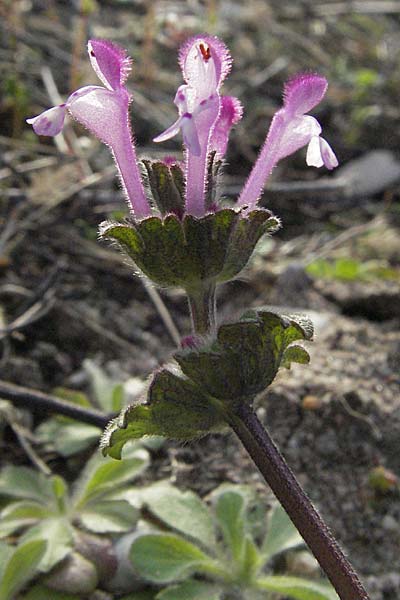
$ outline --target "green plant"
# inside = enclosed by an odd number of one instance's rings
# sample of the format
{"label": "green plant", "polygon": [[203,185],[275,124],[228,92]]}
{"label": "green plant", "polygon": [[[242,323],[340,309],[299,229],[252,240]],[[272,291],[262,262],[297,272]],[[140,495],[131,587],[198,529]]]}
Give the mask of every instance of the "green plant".
{"label": "green plant", "polygon": [[[97,444],[103,430],[96,426],[80,422],[70,418],[61,416],[55,416],[44,421],[35,429],[35,437],[44,445],[47,450],[54,450],[66,458]],[[123,384],[111,378],[93,361],[87,359],[83,363],[83,367],[90,380],[90,395],[70,389],[58,388],[54,391],[57,396],[72,403],[85,407],[94,407],[107,414],[115,413],[121,410],[127,403],[126,393]]]}
{"label": "green plant", "polygon": [[264,507],[260,507],[250,487],[226,484],[219,487],[210,496],[212,510],[193,491],[182,492],[171,486],[160,483],[152,486],[142,492],[141,500],[150,515],[164,530],[145,532],[137,537],[131,546],[130,555],[134,568],[143,579],[153,584],[166,586],[156,596],[156,600],[215,600],[239,598],[247,599],[284,597],[300,600],[336,600],[338,597],[331,586],[319,581],[313,581],[291,576],[270,574],[276,557],[303,544],[303,540],[282,508],[278,504],[273,508],[266,524]]}
{"label": "green plant", "polygon": [[[52,573],[42,580],[59,591],[81,594],[95,589],[100,579],[110,576],[115,569],[116,558],[113,553],[111,540],[105,535],[125,533],[135,528],[139,512],[125,497],[133,481],[149,465],[148,451],[133,443],[120,463],[101,458],[97,452],[89,461],[75,482],[71,486],[59,475],[48,477],[29,468],[8,466],[0,472],[0,497],[7,501],[0,514],[0,538],[18,537],[17,548],[7,547],[6,558],[0,565],[3,569],[3,581],[0,587],[0,600],[11,600],[22,572],[27,573],[21,585],[35,575]],[[20,567],[21,557],[29,556],[25,570]],[[9,583],[4,583],[8,574]]]}
{"label": "green plant", "polygon": [[385,261],[372,260],[362,261],[356,259],[343,257],[332,260],[320,259],[310,264],[307,268],[307,272],[312,276],[317,278],[332,279],[348,281],[371,281],[379,279],[394,280],[400,281],[400,275],[399,271],[392,267]]}

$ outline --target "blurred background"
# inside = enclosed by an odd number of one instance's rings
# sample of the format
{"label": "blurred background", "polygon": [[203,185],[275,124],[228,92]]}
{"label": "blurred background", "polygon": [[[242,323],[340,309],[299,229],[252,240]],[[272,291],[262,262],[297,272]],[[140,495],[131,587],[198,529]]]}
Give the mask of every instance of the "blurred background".
{"label": "blurred background", "polygon": [[[269,304],[307,311],[314,319],[317,334],[310,365],[282,374],[260,404],[260,413],[294,469],[368,583],[372,600],[400,598],[400,502],[397,477],[400,472],[400,230],[400,1],[375,0],[351,1],[272,0],[144,1],[127,0],[0,0],[0,378],[47,392],[58,386],[85,391],[91,379],[82,364],[89,359],[116,381],[130,381],[134,397],[151,371],[168,359],[178,339],[189,331],[187,307],[180,291],[164,290],[159,298],[107,244],[97,242],[97,224],[107,218],[121,218],[128,213],[108,150],[71,120],[57,139],[38,138],[24,120],[60,102],[79,86],[98,83],[87,58],[87,38],[107,38],[125,47],[133,58],[133,71],[127,84],[133,95],[131,115],[139,156],[159,157],[182,152],[179,138],[156,146],[151,139],[175,120],[174,93],[182,81],[176,58],[179,45],[190,35],[205,31],[222,37],[234,58],[232,73],[224,84],[224,93],[237,96],[244,106],[244,116],[232,134],[225,165],[224,193],[234,201],[255,159],[275,111],[280,107],[284,81],[299,71],[316,71],[329,79],[329,91],[314,112],[341,165],[333,173],[306,167],[304,150],[280,162],[268,182],[262,202],[284,220],[281,232],[259,244],[257,256],[238,280],[223,287],[219,296],[220,320],[236,317],[247,307]],[[155,471],[203,493],[222,480],[259,483],[233,439],[215,435],[185,448],[168,443],[160,453]],[[13,461],[24,462],[25,454],[5,423],[0,443]],[[389,485],[377,488],[370,474],[380,467]]]}

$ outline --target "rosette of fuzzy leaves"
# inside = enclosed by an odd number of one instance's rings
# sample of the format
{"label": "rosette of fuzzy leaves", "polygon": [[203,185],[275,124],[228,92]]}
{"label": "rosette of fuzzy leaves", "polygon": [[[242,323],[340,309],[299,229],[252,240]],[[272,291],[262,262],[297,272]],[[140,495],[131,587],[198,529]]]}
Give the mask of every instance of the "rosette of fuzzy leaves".
{"label": "rosette of fuzzy leaves", "polygon": [[127,440],[140,438],[147,435],[160,435],[171,439],[186,440],[197,438],[224,425],[228,414],[235,413],[243,402],[251,404],[256,396],[271,384],[281,366],[290,367],[291,362],[307,363],[310,357],[304,348],[294,343],[298,340],[311,340],[313,332],[311,322],[301,315],[281,315],[266,309],[261,309],[244,314],[238,322],[221,325],[215,338],[177,352],[174,357],[180,368],[168,366],[156,372],[150,385],[146,401],[129,407],[110,423],[103,437],[102,443],[103,453],[118,459]]}

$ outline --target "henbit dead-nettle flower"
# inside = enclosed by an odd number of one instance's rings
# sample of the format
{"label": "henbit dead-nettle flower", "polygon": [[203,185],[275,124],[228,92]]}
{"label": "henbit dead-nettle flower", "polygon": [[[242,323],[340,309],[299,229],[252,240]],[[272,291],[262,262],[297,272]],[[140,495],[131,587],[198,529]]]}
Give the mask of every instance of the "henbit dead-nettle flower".
{"label": "henbit dead-nettle flower", "polygon": [[296,76],[285,85],[283,106],[274,116],[266,139],[250,175],[240,195],[238,202],[239,206],[247,206],[251,209],[255,207],[264,187],[265,182],[275,166],[281,159],[308,145],[306,161],[309,166],[320,167],[324,164],[329,170],[338,166],[337,158],[326,140],[320,136],[322,129],[318,121],[313,117],[306,114],[316,106],[323,99],[328,86],[327,79],[317,74],[301,74]]}
{"label": "henbit dead-nettle flower", "polygon": [[124,84],[131,70],[131,60],[122,48],[105,40],[91,40],[88,44],[89,57],[94,70],[104,86],[85,86],[72,93],[65,103],[45,111],[38,116],[27,120],[38,135],[55,136],[62,130],[67,112],[95,135],[101,141],[110,147],[118,167],[122,182],[135,217],[142,218],[151,215],[151,209],[145,193],[138,166],[129,120],[129,105],[132,98]]}
{"label": "henbit dead-nettle flower", "polygon": [[[226,47],[216,36],[200,35],[188,40],[180,50],[179,60],[185,84],[180,86],[174,100],[180,114],[176,122],[155,138],[156,142],[164,141],[182,132],[185,149],[185,200],[184,214],[199,218],[218,209],[206,202],[210,155],[219,162],[225,154],[231,128],[242,118],[242,108],[238,98],[220,95],[220,88],[231,67],[231,57]],[[60,132],[67,112],[111,148],[135,218],[139,220],[152,215],[152,209],[146,195],[138,165],[129,122],[129,108],[131,97],[125,85],[131,66],[131,61],[122,48],[104,40],[91,40],[88,45],[89,55],[93,68],[105,87],[97,86],[86,86],[72,93],[65,103],[45,111],[35,118],[27,119],[37,134],[53,136]],[[336,167],[338,162],[330,146],[321,136],[321,126],[315,118],[307,114],[321,101],[327,91],[327,80],[318,74],[301,74],[292,79],[285,87],[283,107],[275,114],[260,154],[238,200],[237,208],[251,210],[255,208],[263,190],[265,182],[278,161],[308,144],[307,165],[319,167],[324,165],[329,169]]]}
{"label": "henbit dead-nettle flower", "polygon": [[232,61],[225,45],[218,38],[205,35],[189,39],[180,50],[179,61],[185,83],[178,88],[174,101],[179,110],[179,118],[172,126],[155,138],[156,143],[172,138],[181,130],[186,148],[186,213],[199,217],[205,214],[205,196],[207,176],[208,158],[210,152],[215,150],[220,159],[225,152],[230,129],[240,119],[242,112],[240,102],[234,97],[221,98],[219,93],[220,87],[230,70]]}

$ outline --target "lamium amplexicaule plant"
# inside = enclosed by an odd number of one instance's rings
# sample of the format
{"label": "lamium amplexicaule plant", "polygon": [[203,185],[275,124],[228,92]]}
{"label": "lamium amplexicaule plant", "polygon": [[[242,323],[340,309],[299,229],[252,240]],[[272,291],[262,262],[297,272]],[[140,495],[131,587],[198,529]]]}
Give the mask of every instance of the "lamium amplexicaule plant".
{"label": "lamium amplexicaule plant", "polygon": [[[217,323],[216,286],[236,277],[247,264],[260,237],[274,233],[280,226],[280,220],[258,204],[265,183],[278,161],[307,145],[307,165],[332,169],[339,164],[333,151],[322,135],[319,121],[309,114],[322,100],[327,90],[327,79],[313,72],[295,76],[285,86],[282,106],[274,116],[259,156],[234,206],[225,202],[221,194],[220,176],[231,128],[242,118],[242,108],[238,98],[221,95],[220,89],[231,68],[231,58],[223,41],[208,35],[198,35],[188,40],[180,50],[179,61],[185,83],[178,88],[174,101],[179,113],[176,121],[153,141],[162,142],[182,133],[185,159],[137,160],[129,116],[131,96],[125,84],[132,65],[124,50],[108,41],[94,39],[88,43],[90,62],[104,86],[86,86],[72,93],[66,102],[28,120],[38,135],[53,136],[60,133],[67,112],[111,149],[129,203],[130,215],[125,222],[105,222],[100,225],[100,238],[114,242],[132,260],[138,272],[144,274],[158,287],[182,287],[188,298],[192,328],[173,357],[174,361],[153,374],[146,399],[129,407],[107,427],[101,442],[103,454],[119,460],[125,442],[147,436],[158,435],[181,441],[192,440],[229,426],[236,434],[306,542],[342,600],[367,600],[368,596],[358,577],[329,530],[301,487],[254,411],[255,398],[270,385],[280,367],[289,367],[291,362],[308,363],[309,355],[298,341],[311,340],[313,332],[310,321],[300,314],[281,314],[267,308],[249,310],[236,322]],[[186,556],[184,570],[176,569],[176,580],[196,572],[204,577],[197,582],[198,591],[160,594],[160,598],[222,598],[218,584],[227,575],[205,557],[204,549],[183,547],[186,541],[170,545],[171,562]],[[240,532],[238,540],[223,515],[222,531],[232,550],[232,571],[245,560],[252,565],[247,582],[255,581],[260,564],[255,544]],[[151,581],[163,582],[163,564],[157,570],[151,563],[156,538],[137,543],[132,551],[137,568],[148,574]],[[321,591],[270,588],[264,586],[265,594],[268,589],[292,598],[325,599]],[[211,579],[216,585],[214,592],[202,586]],[[225,510],[239,510],[234,500]]]}

